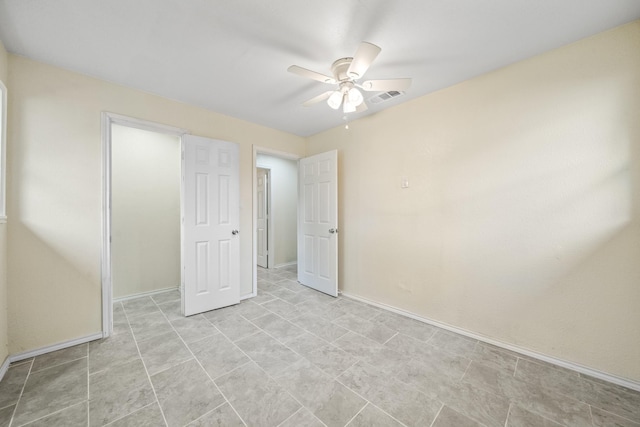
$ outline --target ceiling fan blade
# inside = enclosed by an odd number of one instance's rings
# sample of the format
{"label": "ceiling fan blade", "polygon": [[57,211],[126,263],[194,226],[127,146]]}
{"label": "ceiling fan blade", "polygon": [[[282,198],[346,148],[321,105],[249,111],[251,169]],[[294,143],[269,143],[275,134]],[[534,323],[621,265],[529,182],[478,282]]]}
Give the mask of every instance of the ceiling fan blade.
{"label": "ceiling fan blade", "polygon": [[336,82],[334,78],[317,72],[313,71],[294,65],[292,65],[286,70],[297,75],[319,81],[325,83],[331,84],[335,84]]}
{"label": "ceiling fan blade", "polygon": [[302,104],[303,106],[307,107],[325,100],[329,98],[330,96],[334,91],[328,91],[326,92],[321,94],[307,101]]}
{"label": "ceiling fan blade", "polygon": [[358,48],[347,72],[348,76],[353,79],[359,79],[364,75],[381,50],[381,48],[373,44],[366,42],[362,42]]}
{"label": "ceiling fan blade", "polygon": [[368,110],[368,106],[367,106],[366,102],[362,102],[358,107],[357,105],[355,112],[358,113],[363,112]]}
{"label": "ceiling fan blade", "polygon": [[369,80],[362,83],[361,88],[366,91],[403,91],[409,88],[411,84],[411,78],[401,78],[399,79],[373,80]]}

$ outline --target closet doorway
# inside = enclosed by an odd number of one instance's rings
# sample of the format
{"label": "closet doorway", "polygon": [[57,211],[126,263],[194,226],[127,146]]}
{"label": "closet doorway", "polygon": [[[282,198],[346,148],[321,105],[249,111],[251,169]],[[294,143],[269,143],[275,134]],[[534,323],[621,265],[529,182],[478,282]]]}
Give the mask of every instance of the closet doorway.
{"label": "closet doorway", "polygon": [[113,123],[111,130],[111,208],[111,250],[113,298],[117,301],[172,290],[178,290],[180,283],[181,252],[180,229],[181,207],[180,190],[181,168],[181,140],[179,136],[141,129]]}

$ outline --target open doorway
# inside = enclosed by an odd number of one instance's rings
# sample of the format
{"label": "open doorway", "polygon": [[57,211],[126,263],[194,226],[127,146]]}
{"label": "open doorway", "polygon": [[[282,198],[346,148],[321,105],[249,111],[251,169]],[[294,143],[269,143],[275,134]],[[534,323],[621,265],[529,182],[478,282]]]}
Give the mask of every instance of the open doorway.
{"label": "open doorway", "polygon": [[112,280],[114,302],[171,290],[178,290],[180,285],[181,250],[180,243],[180,217],[181,141],[179,136],[140,129],[113,123],[111,131],[111,238]]}
{"label": "open doorway", "polygon": [[253,267],[254,271],[253,296],[258,295],[259,285],[258,277],[266,275],[280,275],[284,278],[293,280],[296,276],[297,256],[297,220],[298,198],[298,156],[262,148],[254,147],[254,257]]}
{"label": "open doorway", "polygon": [[113,330],[113,299],[125,299],[179,288],[181,270],[180,213],[181,199],[181,140],[186,130],[105,112],[102,117],[103,163],[103,198],[102,301],[103,337],[110,336]]}
{"label": "open doorway", "polygon": [[[274,291],[262,290],[272,294],[276,291],[287,295],[290,303],[295,300],[300,301],[300,285],[334,297],[338,295],[338,150],[317,154],[303,158],[293,155],[260,148],[254,146],[253,159],[253,293],[242,298],[260,297],[260,283],[278,285]],[[285,181],[293,187],[284,197],[295,196],[297,206],[291,220],[286,221],[287,226],[295,226],[295,233],[290,234],[296,238],[294,261],[279,261],[277,239],[280,233],[274,230],[269,241],[275,241],[275,252],[268,253],[274,257],[274,269],[258,267],[257,258],[257,227],[258,223],[257,208],[257,179],[259,167],[270,169],[272,179],[271,190],[271,224],[275,223],[279,216],[274,201],[276,193],[281,188],[275,182],[273,165],[267,164],[267,160],[280,162],[284,160],[295,161],[296,174]],[[288,300],[279,293],[276,297]]]}

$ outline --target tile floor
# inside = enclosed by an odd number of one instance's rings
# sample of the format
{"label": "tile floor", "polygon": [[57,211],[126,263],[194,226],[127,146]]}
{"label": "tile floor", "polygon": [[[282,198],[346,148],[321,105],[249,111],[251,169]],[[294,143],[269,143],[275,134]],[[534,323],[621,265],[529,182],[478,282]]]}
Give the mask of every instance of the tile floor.
{"label": "tile floor", "polygon": [[235,306],[188,318],[179,315],[179,294],[175,291],[119,303],[114,306],[114,336],[12,364],[0,385],[0,426],[261,426],[429,426],[433,427],[498,426],[578,426],[583,427],[640,426],[640,393],[594,379],[485,344],[343,297],[335,299],[296,284],[295,268],[259,271],[259,296]]}

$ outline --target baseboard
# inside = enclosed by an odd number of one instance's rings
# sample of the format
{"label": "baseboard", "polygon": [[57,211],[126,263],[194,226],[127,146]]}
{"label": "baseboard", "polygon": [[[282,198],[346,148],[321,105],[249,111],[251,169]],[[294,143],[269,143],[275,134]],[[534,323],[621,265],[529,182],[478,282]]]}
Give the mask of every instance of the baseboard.
{"label": "baseboard", "polygon": [[338,292],[343,296],[399,314],[427,324],[435,326],[467,337],[530,357],[539,360],[572,370],[579,373],[638,391],[640,391],[640,382],[638,382],[606,373],[595,369],[540,353],[510,344],[495,340],[473,332],[414,314],[410,312],[385,304],[369,300],[365,298],[342,292]]}
{"label": "baseboard", "polygon": [[292,261],[290,262],[278,264],[273,267],[274,268],[276,269],[285,267],[298,264],[297,263],[297,261]]}
{"label": "baseboard", "polygon": [[173,290],[180,290],[180,286],[178,285],[174,287],[172,287],[164,288],[159,290],[155,290],[141,293],[127,296],[123,297],[114,298],[113,301],[115,303],[142,297],[155,295]]}
{"label": "baseboard", "polygon": [[8,359],[11,363],[52,352],[99,339],[103,337],[103,332],[99,332],[93,334],[62,342],[43,347],[9,356]]}
{"label": "baseboard", "polygon": [[10,358],[11,357],[7,356],[4,361],[0,367],[0,380],[1,382],[8,369],[11,362]]}

